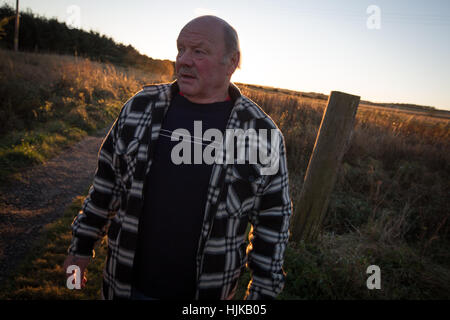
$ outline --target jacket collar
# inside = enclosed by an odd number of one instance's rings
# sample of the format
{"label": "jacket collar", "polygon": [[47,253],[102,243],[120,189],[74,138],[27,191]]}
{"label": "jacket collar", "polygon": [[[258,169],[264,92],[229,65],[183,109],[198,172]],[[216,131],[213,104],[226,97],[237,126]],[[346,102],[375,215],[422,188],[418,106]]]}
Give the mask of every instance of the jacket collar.
{"label": "jacket collar", "polygon": [[[237,99],[242,95],[239,88],[236,86],[231,82],[230,81],[228,92],[231,99],[233,103],[233,105],[235,104]],[[178,86],[177,80],[176,80],[171,83],[170,84],[170,99],[171,99],[180,92],[179,85]]]}

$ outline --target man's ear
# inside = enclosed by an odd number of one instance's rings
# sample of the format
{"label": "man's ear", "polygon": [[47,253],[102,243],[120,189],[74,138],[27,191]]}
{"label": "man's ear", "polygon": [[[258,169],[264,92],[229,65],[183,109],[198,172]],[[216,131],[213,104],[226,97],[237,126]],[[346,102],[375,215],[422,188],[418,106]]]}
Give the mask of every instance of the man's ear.
{"label": "man's ear", "polygon": [[234,52],[231,56],[229,61],[229,65],[228,74],[230,76],[234,73],[237,68],[239,64],[240,58],[240,52]]}

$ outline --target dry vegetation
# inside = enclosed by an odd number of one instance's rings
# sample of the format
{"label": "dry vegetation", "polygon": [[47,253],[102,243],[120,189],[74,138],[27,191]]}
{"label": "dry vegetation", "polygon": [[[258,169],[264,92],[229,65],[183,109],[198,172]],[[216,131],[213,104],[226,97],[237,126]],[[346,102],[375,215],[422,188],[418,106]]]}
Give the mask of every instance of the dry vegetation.
{"label": "dry vegetation", "polygon": [[[450,297],[449,230],[448,212],[450,160],[450,123],[448,119],[391,111],[381,108],[363,106],[358,110],[352,140],[346,152],[330,202],[320,241],[313,244],[291,244],[287,254],[286,266],[289,280],[281,297],[293,299],[378,298],[389,299],[402,298],[425,299]],[[326,100],[290,95],[285,93],[242,85],[243,92],[261,105],[280,127],[286,139],[291,192],[294,204],[300,189],[326,104]],[[366,268],[372,264],[380,265],[383,279],[383,290],[370,291],[365,288]]]}
{"label": "dry vegetation", "polygon": [[[302,244],[290,243],[286,256],[285,269],[288,281],[280,299],[446,299],[450,298],[449,229],[448,212],[450,160],[450,125],[448,119],[391,111],[370,106],[360,106],[351,142],[345,155],[331,199],[321,237],[316,243]],[[19,62],[0,50],[2,78],[2,93],[12,108],[14,96],[22,93],[20,85],[10,84],[9,90],[3,89],[6,79],[15,78],[14,83],[25,83],[41,94],[41,100],[23,102],[22,108],[36,110],[30,125],[24,122],[20,132],[26,137],[41,122],[55,126],[60,121],[70,124],[65,127],[83,131],[92,119],[91,108],[102,110],[95,113],[103,126],[117,113],[121,104],[145,82],[151,82],[146,75],[67,57],[22,55]],[[262,106],[280,127],[286,139],[291,195],[295,206],[326,103],[322,96],[300,95],[240,84],[243,93]],[[59,278],[40,271],[39,276],[45,286],[38,281],[33,282],[24,268],[2,293],[4,298],[98,298],[98,287],[86,292],[74,294],[64,288],[65,283]],[[68,222],[78,210],[74,206],[52,236],[53,244],[49,246],[49,238],[44,238],[38,254],[27,258],[25,264],[38,270],[42,264],[52,270],[58,269],[68,243],[69,228]],[[367,290],[366,285],[366,268],[373,264],[380,266],[382,274],[382,290]],[[98,272],[89,272],[95,287],[99,286],[101,273],[96,266]],[[241,298],[249,276],[247,272],[242,279],[237,298]],[[58,132],[61,137],[68,137],[64,130]],[[0,162],[6,151],[0,151]],[[51,252],[60,254],[56,259]],[[156,81],[163,81],[168,79],[150,79]],[[20,123],[23,119],[11,119]],[[97,262],[102,263],[102,255]]]}
{"label": "dry vegetation", "polygon": [[0,180],[16,170],[31,164],[40,163],[62,148],[95,130],[104,127],[111,122],[118,113],[124,101],[141,88],[142,84],[170,80],[172,75],[162,77],[133,70],[127,70],[107,64],[96,63],[86,59],[50,54],[42,54],[22,53],[12,54],[8,51],[0,50],[0,123]]}

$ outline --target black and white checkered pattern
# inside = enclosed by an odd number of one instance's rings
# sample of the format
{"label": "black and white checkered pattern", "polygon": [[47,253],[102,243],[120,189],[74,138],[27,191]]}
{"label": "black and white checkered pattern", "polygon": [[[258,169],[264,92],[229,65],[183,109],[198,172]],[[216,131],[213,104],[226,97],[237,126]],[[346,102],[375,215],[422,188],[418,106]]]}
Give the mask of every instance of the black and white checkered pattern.
{"label": "black and white checkered pattern", "polygon": [[[286,276],[282,268],[285,250],[289,236],[289,223],[292,212],[292,203],[289,197],[288,180],[284,140],[281,132],[267,114],[255,103],[241,94],[238,88],[230,84],[229,92],[234,104],[226,129],[275,129],[279,137],[278,154],[280,167],[275,175],[261,175],[258,164],[237,164],[225,162],[213,165],[207,197],[204,219],[197,254],[197,273],[198,277],[196,299],[230,299],[234,296],[239,276],[246,265],[250,270],[252,277],[247,290],[246,299],[270,299],[281,293]],[[79,214],[75,218],[72,225],[73,238],[68,252],[73,255],[89,257],[94,255],[94,248],[107,233],[108,236],[108,254],[105,266],[102,295],[106,299],[130,298],[133,262],[138,236],[139,217],[143,207],[143,193],[145,177],[149,170],[162,122],[172,97],[179,91],[177,83],[173,83],[147,86],[126,102],[112,128],[105,138],[99,152],[98,165],[92,186]],[[248,246],[244,239],[248,222],[252,224]]]}

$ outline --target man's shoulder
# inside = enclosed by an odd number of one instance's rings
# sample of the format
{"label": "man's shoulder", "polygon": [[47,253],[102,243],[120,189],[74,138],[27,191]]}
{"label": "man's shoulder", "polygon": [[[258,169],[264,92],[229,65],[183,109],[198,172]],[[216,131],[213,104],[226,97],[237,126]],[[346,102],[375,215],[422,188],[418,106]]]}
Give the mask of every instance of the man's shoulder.
{"label": "man's shoulder", "polygon": [[168,93],[170,89],[171,83],[161,83],[159,84],[154,84],[144,85],[141,90],[136,93],[124,104],[123,109],[121,113],[123,117],[128,116],[131,112],[136,113],[144,112],[150,102],[160,100],[164,94]]}
{"label": "man's shoulder", "polygon": [[275,122],[256,102],[252,100],[248,97],[244,95],[241,95],[241,104],[242,108],[239,109],[238,114],[239,119],[244,123],[248,122],[248,126],[256,128],[254,129],[275,129],[279,130],[279,129]]}
{"label": "man's shoulder", "polygon": [[173,83],[158,83],[156,84],[148,84],[144,85],[141,91],[145,94],[153,96],[159,96],[163,93],[165,93],[169,91]]}

